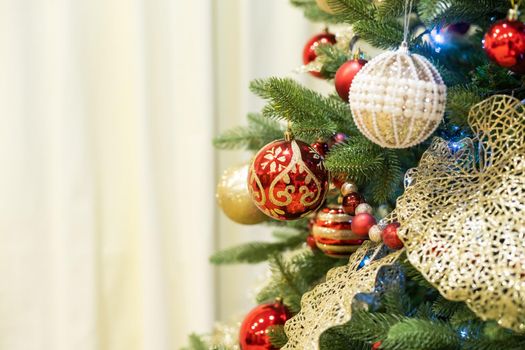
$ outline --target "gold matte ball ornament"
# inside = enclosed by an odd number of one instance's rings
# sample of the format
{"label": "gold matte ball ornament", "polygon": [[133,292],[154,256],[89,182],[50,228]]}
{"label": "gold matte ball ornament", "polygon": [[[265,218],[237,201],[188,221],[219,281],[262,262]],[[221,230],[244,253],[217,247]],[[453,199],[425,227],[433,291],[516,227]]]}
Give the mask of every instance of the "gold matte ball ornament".
{"label": "gold matte ball ornament", "polygon": [[253,202],[249,193],[247,184],[248,170],[248,165],[241,165],[232,167],[226,170],[221,177],[217,186],[216,197],[219,205],[227,216],[232,220],[240,224],[248,225],[252,225],[260,223],[266,220],[266,216],[257,208]]}

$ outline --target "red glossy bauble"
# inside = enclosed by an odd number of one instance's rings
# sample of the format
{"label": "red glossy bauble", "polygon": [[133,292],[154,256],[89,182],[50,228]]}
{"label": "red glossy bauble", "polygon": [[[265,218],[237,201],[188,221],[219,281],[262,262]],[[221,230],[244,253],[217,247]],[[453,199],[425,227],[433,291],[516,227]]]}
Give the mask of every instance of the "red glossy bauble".
{"label": "red glossy bauble", "polygon": [[307,245],[313,250],[315,250],[317,249],[317,245],[315,239],[313,235],[308,235],[306,241]]}
{"label": "red glossy bauble", "polygon": [[323,157],[327,157],[326,156],[329,151],[329,147],[328,143],[321,141],[317,141],[311,145],[313,149],[317,151],[317,153]]}
{"label": "red glossy bauble", "polygon": [[[313,37],[307,42],[303,50],[303,64],[307,65],[308,64],[315,60],[317,56],[316,49],[319,45],[326,44],[332,44],[336,43],[336,38],[334,34],[328,32],[324,32]],[[322,76],[320,72],[310,71],[311,75],[321,78]]]}
{"label": "red glossy bauble", "polygon": [[317,214],[316,221],[312,229],[312,233],[317,243],[317,247],[327,255],[333,257],[347,257],[357,250],[364,242],[364,238],[359,236],[352,232],[351,228],[352,222],[352,216],[345,213],[341,207],[325,207]]}
{"label": "red glossy bauble", "polygon": [[347,214],[351,215],[355,215],[355,210],[359,204],[363,203],[364,201],[362,196],[358,193],[354,192],[347,195],[343,197],[343,201],[342,203],[343,209]]}
{"label": "red glossy bauble", "polygon": [[380,341],[378,341],[373,344],[371,349],[374,350],[379,350],[382,344],[382,342]]}
{"label": "red glossy bauble", "polygon": [[484,48],[489,58],[497,64],[514,72],[522,74],[525,73],[525,25],[518,20],[512,20],[507,19],[496,22],[485,35],[484,40]]}
{"label": "red glossy bauble", "polygon": [[357,215],[352,219],[351,229],[354,233],[359,236],[367,238],[368,237],[368,233],[371,227],[376,224],[376,220],[371,214],[367,213],[361,213]]}
{"label": "red glossy bauble", "polygon": [[336,73],[335,78],[335,87],[338,94],[345,102],[348,102],[349,97],[349,93],[350,87],[355,76],[368,61],[360,59],[355,59],[346,62],[340,66]]}
{"label": "red glossy bauble", "polygon": [[404,245],[402,241],[399,238],[397,233],[398,227],[400,227],[399,223],[392,223],[387,225],[383,231],[382,238],[383,236],[383,243],[388,247],[392,249],[397,249],[395,250],[401,249]]}
{"label": "red glossy bauble", "polygon": [[301,218],[316,210],[322,205],[329,187],[329,174],[324,166],[322,157],[309,145],[301,141],[293,140],[280,140],[272,142],[263,147],[256,155],[250,167],[248,177],[248,186],[252,199],[257,207],[268,216],[278,220],[293,220]]}
{"label": "red glossy bauble", "polygon": [[243,350],[277,350],[271,344],[268,333],[268,327],[276,325],[284,325],[285,323],[291,316],[287,308],[280,302],[274,302],[276,303],[263,304],[258,306],[251,310],[245,318],[241,325],[239,338],[240,348]]}

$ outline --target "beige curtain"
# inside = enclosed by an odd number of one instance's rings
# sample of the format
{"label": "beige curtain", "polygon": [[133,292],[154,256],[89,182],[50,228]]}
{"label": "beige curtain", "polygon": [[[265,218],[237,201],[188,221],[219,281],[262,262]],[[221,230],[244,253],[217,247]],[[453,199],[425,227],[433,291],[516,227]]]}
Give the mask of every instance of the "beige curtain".
{"label": "beige curtain", "polygon": [[210,141],[214,134],[244,122],[245,113],[259,110],[263,103],[247,91],[250,79],[274,75],[295,77],[307,84],[330,88],[327,83],[293,73],[300,64],[302,45],[319,27],[311,29],[298,10],[281,0],[0,0],[0,209],[0,350],[172,350],[183,345],[189,332],[205,332],[212,328],[213,319],[238,320],[253,304],[254,289],[264,281],[265,267],[238,266],[213,269],[207,259],[213,250],[270,236],[265,228],[243,227],[230,222],[215,207],[214,186],[219,172],[250,157],[242,152],[213,152]]}
{"label": "beige curtain", "polygon": [[0,0],[0,189],[0,350],[14,350],[177,349],[191,331],[204,332],[212,327],[214,280],[207,258],[213,247],[213,209],[214,161],[210,140],[213,134],[212,48],[211,1],[135,0]]}

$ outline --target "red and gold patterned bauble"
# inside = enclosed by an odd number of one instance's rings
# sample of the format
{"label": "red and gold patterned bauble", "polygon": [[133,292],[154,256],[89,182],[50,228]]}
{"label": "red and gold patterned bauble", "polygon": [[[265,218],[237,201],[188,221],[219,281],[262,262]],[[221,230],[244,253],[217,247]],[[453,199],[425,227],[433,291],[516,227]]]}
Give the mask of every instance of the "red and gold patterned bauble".
{"label": "red and gold patterned bauble", "polygon": [[334,81],[335,81],[335,87],[338,94],[345,102],[348,102],[349,96],[350,87],[355,76],[368,61],[357,58],[346,62],[340,66],[336,73]]}
{"label": "red and gold patterned bauble", "polygon": [[352,222],[352,216],[345,213],[341,207],[328,207],[323,209],[317,214],[316,221],[312,229],[312,233],[316,241],[317,247],[327,255],[333,257],[347,257],[357,250],[364,242],[364,238],[359,236],[352,232],[351,228]]}
{"label": "red and gold patterned bauble", "polygon": [[368,238],[368,233],[371,227],[376,224],[376,220],[371,214],[363,212],[355,216],[352,220],[351,228],[353,232],[357,235],[361,237]]}
{"label": "red and gold patterned bauble", "polygon": [[396,249],[396,250],[400,249],[404,246],[403,242],[399,239],[397,232],[398,227],[400,226],[399,223],[392,223],[387,225],[383,231],[382,235],[383,243],[388,247],[392,249]]}
{"label": "red and gold patterned bauble", "polygon": [[[320,45],[325,44],[332,44],[336,43],[336,39],[335,35],[326,31],[326,32],[316,35],[309,40],[306,44],[303,50],[303,62],[306,66],[317,58],[316,48]],[[321,72],[311,71],[309,73],[316,77],[322,78]]]}
{"label": "red and gold patterned bauble", "polygon": [[363,197],[358,193],[354,192],[344,196],[342,204],[344,212],[350,215],[355,215],[355,210],[359,204],[363,203],[364,202]]}
{"label": "red and gold patterned bauble", "polygon": [[256,155],[252,163],[248,176],[248,187],[253,201],[258,208],[267,215],[278,220],[293,220],[301,218],[318,209],[323,202],[329,187],[329,174],[324,166],[322,157],[309,145],[301,141],[292,139],[273,141],[263,147]]}
{"label": "red and gold patterned bauble", "polygon": [[240,329],[239,342],[241,350],[277,350],[271,344],[268,333],[268,327],[276,325],[283,325],[292,316],[282,302],[277,301],[273,303],[259,305],[250,311],[242,323]]}
{"label": "red and gold patterned bauble", "polygon": [[517,73],[525,74],[525,26],[522,22],[518,20],[518,15],[517,10],[511,9],[507,18],[497,22],[493,25],[485,35],[484,40],[484,48],[489,58],[497,64],[510,70]]}

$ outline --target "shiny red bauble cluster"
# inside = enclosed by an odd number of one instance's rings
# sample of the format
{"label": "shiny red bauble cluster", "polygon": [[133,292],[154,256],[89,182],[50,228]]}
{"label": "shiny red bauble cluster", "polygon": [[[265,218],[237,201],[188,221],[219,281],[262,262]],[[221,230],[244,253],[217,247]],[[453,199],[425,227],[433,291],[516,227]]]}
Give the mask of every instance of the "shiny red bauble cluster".
{"label": "shiny red bauble cluster", "polygon": [[333,257],[347,257],[357,250],[364,242],[365,238],[352,232],[352,216],[345,213],[341,207],[325,207],[317,215],[315,223],[312,228],[312,234],[315,239],[317,247],[327,255]]}
{"label": "shiny red bauble cluster", "polygon": [[290,312],[282,302],[277,301],[273,303],[265,304],[260,305],[251,310],[245,318],[240,327],[239,342],[241,350],[276,350],[276,348],[272,346],[268,333],[269,326],[284,325],[287,320],[291,318]]}
{"label": "shiny red bauble cluster", "polygon": [[256,155],[250,167],[248,177],[248,188],[253,201],[258,208],[267,215],[278,220],[293,220],[301,218],[318,209],[324,201],[329,185],[329,175],[323,163],[323,159],[310,145],[298,140],[280,140],[272,142],[263,147]]}
{"label": "shiny red bauble cluster", "polygon": [[514,72],[521,74],[525,74],[525,25],[514,16],[512,10],[511,11],[508,18],[497,22],[493,25],[485,35],[484,40],[484,48],[488,56],[493,62]]}
{"label": "shiny red bauble cluster", "polygon": [[[316,48],[320,45],[327,44],[336,44],[336,39],[335,35],[326,31],[326,32],[316,35],[309,40],[304,47],[303,52],[303,64],[307,65],[313,61],[317,58]],[[318,78],[322,78],[322,73],[314,71],[310,71],[309,73]]]}
{"label": "shiny red bauble cluster", "polygon": [[366,60],[358,59],[353,59],[342,64],[337,71],[334,80],[336,90],[339,96],[347,103],[349,99],[349,94],[350,88],[354,78],[358,72],[362,69],[367,62]]}

